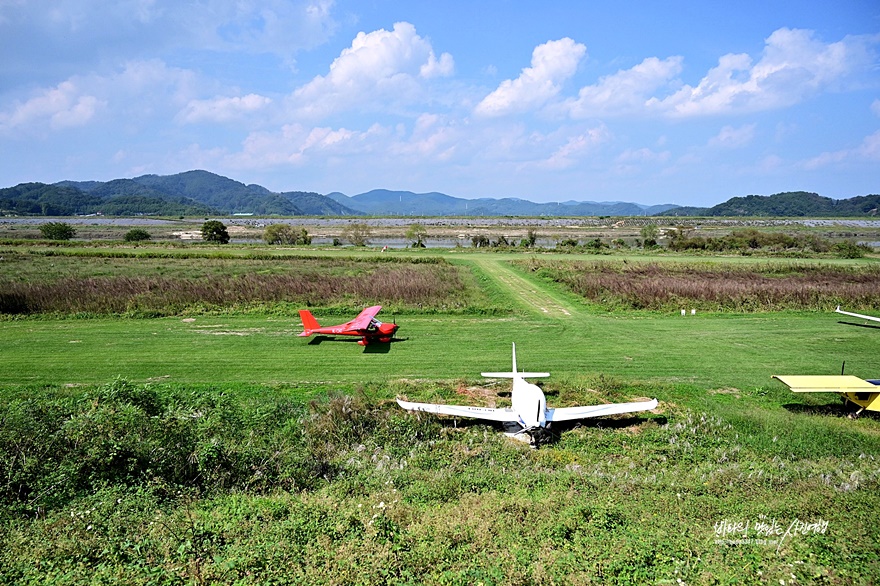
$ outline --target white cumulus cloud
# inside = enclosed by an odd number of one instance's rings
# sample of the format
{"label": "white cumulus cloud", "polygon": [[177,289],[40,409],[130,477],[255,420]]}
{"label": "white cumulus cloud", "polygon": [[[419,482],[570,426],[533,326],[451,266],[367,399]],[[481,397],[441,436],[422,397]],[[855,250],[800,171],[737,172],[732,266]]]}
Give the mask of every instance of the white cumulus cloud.
{"label": "white cumulus cloud", "polygon": [[324,126],[310,127],[297,123],[284,125],[279,131],[252,131],[243,142],[241,152],[224,155],[223,163],[239,169],[266,169],[278,167],[300,166],[318,161],[322,164],[335,157],[364,156],[381,147],[387,140],[388,130],[376,124],[364,131],[343,128],[333,128]]}
{"label": "white cumulus cloud", "polygon": [[415,27],[407,22],[399,22],[389,31],[382,29],[368,33],[359,32],[350,47],[343,50],[330,66],[330,70],[326,76],[317,76],[310,82],[294,92],[292,99],[297,114],[305,116],[318,117],[341,110],[353,108],[374,108],[389,101],[414,100],[420,95],[422,81],[435,77],[451,75],[454,69],[453,57],[445,52],[438,59],[430,42],[417,34]]}
{"label": "white cumulus cloud", "polygon": [[793,105],[821,91],[835,91],[846,87],[852,77],[869,71],[876,59],[875,47],[880,41],[880,36],[848,36],[838,42],[825,43],[816,38],[813,31],[782,28],[777,30],[767,38],[761,59],[755,64],[747,54],[729,54],[721,57],[717,66],[708,72],[696,86],[685,85],[670,96],[651,99],[648,106],[674,117],[684,117],[760,111]]}
{"label": "white cumulus cloud", "polygon": [[474,113],[481,116],[500,116],[523,112],[541,106],[560,92],[563,83],[575,74],[578,64],[586,54],[586,47],[567,37],[556,41],[550,41],[534,48],[530,67],[524,68],[518,78],[503,81],[498,88],[484,98],[475,108]]}
{"label": "white cumulus cloud", "polygon": [[167,66],[162,60],[128,61],[121,69],[106,75],[93,74],[71,77],[52,87],[43,88],[30,96],[0,104],[0,131],[14,129],[19,135],[35,134],[75,127],[92,127],[99,125],[133,128],[164,123],[173,119],[175,114],[196,98],[202,84],[194,72]]}
{"label": "white cumulus cloud", "polygon": [[86,125],[94,116],[97,110],[107,105],[96,96],[85,93],[74,81],[68,80],[46,90],[22,103],[17,103],[8,112],[0,112],[0,129],[27,129],[46,125],[53,130]]}
{"label": "white cumulus cloud", "polygon": [[643,111],[646,103],[652,98],[652,93],[669,84],[682,70],[682,57],[676,56],[661,60],[655,57],[646,58],[638,65],[601,78],[597,84],[581,88],[577,98],[567,100],[564,107],[573,118],[582,118],[614,114],[624,114]]}

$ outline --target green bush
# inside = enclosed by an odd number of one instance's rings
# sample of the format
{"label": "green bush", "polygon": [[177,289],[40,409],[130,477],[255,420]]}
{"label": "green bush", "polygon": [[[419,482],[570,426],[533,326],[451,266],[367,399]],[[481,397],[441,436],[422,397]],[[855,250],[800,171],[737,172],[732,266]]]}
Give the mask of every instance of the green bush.
{"label": "green bush", "polygon": [[872,251],[871,247],[861,244],[857,244],[847,241],[834,244],[832,249],[835,254],[841,258],[851,259],[862,258],[866,255],[865,254]]}
{"label": "green bush", "polygon": [[130,230],[125,234],[124,239],[125,242],[135,242],[148,240],[152,239],[150,235],[145,229],[135,228]]}
{"label": "green bush", "polygon": [[201,229],[201,232],[203,240],[209,242],[216,242],[222,244],[229,244],[230,238],[226,226],[221,222],[217,220],[209,220],[204,223]]}
{"label": "green bush", "polygon": [[42,224],[39,229],[43,238],[53,240],[69,240],[75,237],[76,231],[70,224],[63,222],[47,222],[49,223]]}
{"label": "green bush", "polygon": [[351,244],[358,247],[367,246],[372,233],[371,227],[365,223],[357,222],[346,225],[341,234],[342,239],[346,240]]}
{"label": "green bush", "polygon": [[286,224],[271,224],[265,230],[263,236],[264,241],[269,244],[300,245],[311,245],[312,238],[304,227],[298,229]]}

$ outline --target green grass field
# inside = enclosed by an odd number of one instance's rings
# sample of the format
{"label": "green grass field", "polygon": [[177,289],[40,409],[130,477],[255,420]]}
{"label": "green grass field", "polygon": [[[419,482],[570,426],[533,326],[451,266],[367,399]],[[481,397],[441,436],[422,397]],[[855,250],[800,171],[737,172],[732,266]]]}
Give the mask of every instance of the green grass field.
{"label": "green grass field", "polygon": [[[845,360],[848,374],[880,378],[880,330],[835,313],[808,310],[680,313],[687,305],[655,311],[623,311],[584,299],[511,263],[532,254],[422,251],[397,255],[421,259],[438,255],[462,271],[463,309],[443,311],[448,295],[427,308],[402,300],[378,316],[399,323],[398,342],[361,347],[351,339],[300,339],[296,302],[194,311],[163,317],[29,315],[0,320],[0,490],[2,494],[0,580],[6,583],[86,583],[589,584],[724,584],[873,583],[880,572],[880,420],[872,415],[850,421],[834,395],[795,396],[769,377],[774,374],[837,374]],[[657,411],[559,428],[553,442],[534,451],[505,437],[492,425],[402,413],[391,399],[400,394],[416,400],[506,404],[505,386],[480,379],[480,371],[509,369],[511,342],[516,342],[519,367],[552,373],[543,386],[551,407],[658,397]],[[138,274],[138,257],[101,257],[101,249],[85,255],[27,258],[52,267],[0,265],[0,289],[22,272],[51,279]],[[286,272],[265,258],[275,251],[231,248],[224,259],[144,257],[150,272],[184,276],[207,273],[247,274],[257,262],[263,271]],[[311,308],[320,322],[339,323],[372,299],[347,298]],[[308,256],[371,259],[377,252],[308,251]],[[873,268],[875,259],[807,261],[790,261]],[[701,258],[697,261],[750,265],[764,260]],[[595,260],[592,256],[545,255],[556,260]],[[343,265],[340,275],[373,268]],[[685,264],[695,259],[657,257]]]}
{"label": "green grass field", "polygon": [[[290,384],[309,382],[355,384],[400,379],[476,380],[481,372],[509,367],[511,342],[516,342],[522,367],[547,370],[558,378],[602,373],[629,380],[653,383],[690,383],[710,389],[730,387],[744,389],[773,386],[771,374],[837,374],[846,360],[847,372],[867,378],[879,375],[876,357],[878,333],[870,329],[840,324],[835,314],[669,315],[592,315],[583,310],[575,316],[554,319],[525,315],[506,317],[397,315],[399,342],[360,347],[356,338],[299,338],[299,317],[237,315],[147,319],[34,319],[0,322],[1,385],[101,384],[120,376],[135,382]],[[315,310],[320,320],[335,323],[344,319],[338,315],[323,317]]]}

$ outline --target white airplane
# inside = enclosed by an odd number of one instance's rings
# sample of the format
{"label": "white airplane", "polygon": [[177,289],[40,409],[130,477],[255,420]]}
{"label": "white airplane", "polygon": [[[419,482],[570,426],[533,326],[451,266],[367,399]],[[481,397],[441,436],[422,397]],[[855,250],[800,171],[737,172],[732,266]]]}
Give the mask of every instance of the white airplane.
{"label": "white airplane", "polygon": [[656,408],[658,403],[656,399],[649,401],[562,408],[547,408],[545,395],[537,385],[527,382],[524,378],[548,377],[550,373],[540,372],[517,372],[515,342],[513,348],[513,363],[511,372],[484,372],[480,375],[489,378],[512,378],[513,382],[511,397],[512,406],[508,408],[493,408],[408,402],[397,399],[398,404],[406,410],[482,419],[505,423],[517,424],[521,429],[507,435],[533,444],[550,423],[650,410]]}
{"label": "white airplane", "polygon": [[840,309],[840,306],[838,306],[835,311],[836,312],[841,314],[864,319],[880,322],[880,317],[871,316],[860,314],[844,311]]}

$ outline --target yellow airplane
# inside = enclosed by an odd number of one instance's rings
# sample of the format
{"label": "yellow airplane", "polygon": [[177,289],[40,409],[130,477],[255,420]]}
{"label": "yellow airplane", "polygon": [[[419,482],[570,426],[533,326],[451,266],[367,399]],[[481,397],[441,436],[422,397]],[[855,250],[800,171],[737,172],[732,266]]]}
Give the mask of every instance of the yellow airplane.
{"label": "yellow airplane", "polygon": [[[773,377],[789,387],[795,393],[820,392],[831,392],[838,393],[848,405],[852,404],[854,411],[849,415],[854,418],[858,417],[864,410],[875,411],[880,411],[880,380],[869,379],[865,380],[854,376],[842,374],[838,376],[784,375],[773,375]],[[844,311],[838,306],[835,312],[845,315],[880,322],[880,317],[871,316]]]}
{"label": "yellow airplane", "polygon": [[853,403],[855,411],[850,415],[854,418],[859,416],[865,410],[880,412],[880,380],[866,380],[850,375],[815,375],[773,375],[773,377],[789,387],[794,392],[798,393],[829,392],[837,393],[848,403]]}

